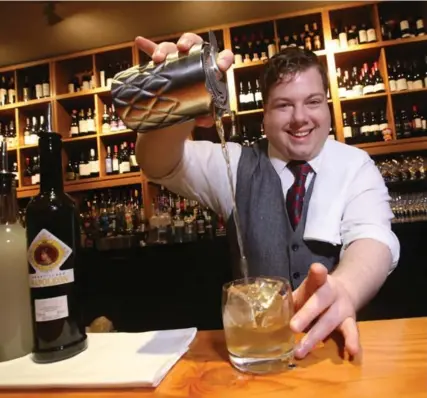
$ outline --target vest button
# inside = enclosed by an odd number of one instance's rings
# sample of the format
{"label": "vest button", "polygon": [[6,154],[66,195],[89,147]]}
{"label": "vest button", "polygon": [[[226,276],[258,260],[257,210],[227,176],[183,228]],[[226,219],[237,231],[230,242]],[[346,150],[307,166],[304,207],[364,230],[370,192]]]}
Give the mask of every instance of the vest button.
{"label": "vest button", "polygon": [[298,272],[294,272],[296,273],[292,273],[294,274],[292,275],[294,279],[296,279],[300,278],[300,273]]}
{"label": "vest button", "polygon": [[293,244],[291,247],[292,251],[294,251],[294,252],[298,251],[299,247],[297,244]]}

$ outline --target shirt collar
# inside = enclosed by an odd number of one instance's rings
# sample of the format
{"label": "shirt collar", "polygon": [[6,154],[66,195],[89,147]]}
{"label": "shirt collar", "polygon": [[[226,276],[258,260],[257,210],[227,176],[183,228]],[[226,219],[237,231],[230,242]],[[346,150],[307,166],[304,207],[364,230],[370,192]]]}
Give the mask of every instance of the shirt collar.
{"label": "shirt collar", "polygon": [[[268,149],[268,155],[271,162],[279,176],[286,167],[290,160],[284,156],[269,142]],[[314,158],[309,161],[308,162],[314,172],[317,174],[320,168],[321,159],[324,151],[324,145],[319,154]]]}

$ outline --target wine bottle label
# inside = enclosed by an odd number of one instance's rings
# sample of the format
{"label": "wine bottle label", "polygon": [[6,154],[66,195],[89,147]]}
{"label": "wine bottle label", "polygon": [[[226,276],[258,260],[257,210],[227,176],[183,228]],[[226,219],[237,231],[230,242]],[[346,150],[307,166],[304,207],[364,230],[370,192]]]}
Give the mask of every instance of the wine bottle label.
{"label": "wine bottle label", "polygon": [[409,24],[408,20],[402,20],[400,23],[400,27],[401,31],[403,31],[409,29]]}
{"label": "wine bottle label", "polygon": [[96,128],[94,118],[93,120],[92,118],[87,120],[87,131],[90,132],[96,132]]}
{"label": "wine bottle label", "polygon": [[367,42],[368,40],[367,31],[363,29],[359,30],[359,43],[362,44]]}
{"label": "wine bottle label", "polygon": [[367,34],[368,42],[375,42],[377,40],[376,37],[376,33],[374,29],[372,28],[367,30]]}
{"label": "wine bottle label", "polygon": [[343,133],[345,138],[351,138],[352,136],[352,131],[351,126],[345,126],[343,129]]}
{"label": "wine bottle label", "polygon": [[43,97],[43,92],[42,85],[40,84],[36,84],[35,86],[36,98],[39,99]]}
{"label": "wine bottle label", "polygon": [[413,81],[412,88],[413,89],[422,89],[423,87],[423,81],[420,79],[418,80]]}
{"label": "wine bottle label", "polygon": [[405,90],[408,89],[407,81],[406,78],[401,78],[397,80],[397,91]]}
{"label": "wine bottle label", "polygon": [[23,88],[23,101],[28,101],[30,99],[30,95],[29,88]]}
{"label": "wine bottle label", "polygon": [[67,297],[66,295],[57,297],[44,299],[36,299],[34,305],[35,303],[35,316],[36,322],[42,322],[51,321],[68,317],[69,314]]}
{"label": "wine bottle label", "polygon": [[124,161],[120,163],[119,168],[119,172],[121,173],[125,173],[130,172],[130,162],[128,161]]}
{"label": "wine bottle label", "polygon": [[108,123],[104,123],[102,126],[102,132],[103,134],[111,132],[110,131],[110,124]]}
{"label": "wine bottle label", "polygon": [[106,85],[105,71],[103,70],[101,70],[100,73],[100,81],[101,87],[105,87]]}
{"label": "wine bottle label", "polygon": [[106,161],[105,166],[106,164],[106,173],[109,174],[113,172],[112,160],[111,158],[107,158]]}
{"label": "wine bottle label", "polygon": [[383,83],[378,83],[376,84],[375,84],[374,88],[374,92],[385,91],[385,84]]}
{"label": "wine bottle label", "polygon": [[30,273],[29,278],[30,288],[40,288],[65,284],[70,283],[74,281],[74,269],[61,270],[60,268],[70,256],[72,253],[72,249],[46,229],[42,229],[33,240],[27,252],[28,260],[32,267],[35,273]]}
{"label": "wine bottle label", "polygon": [[79,134],[79,130],[78,126],[71,126],[70,131],[71,136],[78,136]]}
{"label": "wine bottle label", "polygon": [[95,174],[99,173],[99,164],[98,160],[93,160],[95,161],[90,161],[90,165],[91,173]]}
{"label": "wine bottle label", "polygon": [[43,97],[49,97],[50,95],[50,84],[48,83],[43,83],[42,85],[42,89]]}
{"label": "wine bottle label", "polygon": [[137,167],[138,165],[136,158],[136,155],[130,155],[130,163],[131,167]]}

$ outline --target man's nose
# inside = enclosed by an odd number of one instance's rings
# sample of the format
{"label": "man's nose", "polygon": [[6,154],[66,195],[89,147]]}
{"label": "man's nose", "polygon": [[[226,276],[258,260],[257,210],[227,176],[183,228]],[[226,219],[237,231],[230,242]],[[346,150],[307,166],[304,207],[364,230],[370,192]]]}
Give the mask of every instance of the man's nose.
{"label": "man's nose", "polygon": [[299,126],[305,124],[307,121],[307,114],[304,106],[302,105],[297,105],[295,106],[294,106],[291,120],[291,124],[294,125]]}

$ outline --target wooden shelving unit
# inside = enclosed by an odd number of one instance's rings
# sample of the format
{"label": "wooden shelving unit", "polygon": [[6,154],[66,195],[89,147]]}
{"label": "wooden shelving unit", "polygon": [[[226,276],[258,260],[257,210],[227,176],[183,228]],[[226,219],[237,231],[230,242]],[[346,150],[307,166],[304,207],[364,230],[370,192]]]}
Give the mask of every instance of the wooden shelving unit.
{"label": "wooden shelving unit", "polygon": [[[110,90],[105,87],[100,87],[100,72],[110,60],[125,59],[133,66],[147,61],[147,57],[139,51],[134,41],[110,46],[17,65],[0,68],[0,74],[14,75],[18,102],[0,107],[0,118],[5,117],[14,118],[18,139],[17,147],[10,149],[11,156],[16,158],[19,169],[19,179],[18,198],[30,197],[38,192],[38,187],[21,185],[24,167],[24,159],[27,153],[36,151],[37,147],[33,145],[23,145],[23,134],[25,119],[30,113],[46,110],[49,103],[53,107],[53,129],[64,136],[63,144],[65,153],[68,145],[79,145],[85,142],[92,142],[98,153],[100,164],[100,178],[81,180],[64,183],[68,193],[131,184],[142,184],[143,194],[149,194],[148,183],[142,173],[133,173],[116,176],[106,176],[104,162],[106,140],[133,132],[123,131],[107,134],[101,134],[101,122],[104,104],[111,103]],[[325,48],[317,52],[327,66],[330,83],[331,108],[338,141],[344,142],[342,113],[344,107],[355,105],[360,101],[385,101],[388,121],[395,138],[394,107],[395,99],[407,95],[425,96],[427,88],[402,92],[390,92],[387,69],[389,50],[403,46],[413,49],[427,49],[427,35],[406,39],[383,41],[381,37],[379,10],[379,2],[361,2],[313,9],[291,14],[284,13],[271,19],[258,19],[226,25],[205,28],[195,33],[204,34],[211,29],[216,33],[218,41],[226,48],[231,49],[233,29],[252,25],[259,26],[265,23],[274,34],[274,44],[279,51],[280,33],[284,26],[305,20],[309,21],[314,20],[319,21]],[[336,70],[340,63],[350,61],[354,58],[363,59],[365,53],[368,58],[376,57],[386,88],[386,92],[357,98],[339,99]],[[332,44],[332,27],[339,15],[349,15],[359,11],[364,12],[370,18],[377,35],[378,42],[354,46],[344,49],[334,48]],[[81,103],[90,104],[96,115],[97,130],[95,135],[68,139],[69,108]],[[356,145],[373,155],[423,150],[427,150],[427,137],[420,137]],[[237,112],[239,118],[262,116],[263,110],[239,111],[237,105],[237,86],[240,74],[256,72],[264,66],[262,61],[250,64],[234,65],[227,73],[231,109]],[[42,70],[50,77],[50,97],[23,102],[22,97],[23,76],[28,71]],[[71,76],[79,67],[83,70],[92,69],[96,88],[71,94],[67,92],[67,83]],[[152,38],[156,42],[175,39],[182,33],[176,33],[172,35]],[[149,212],[151,198],[146,198],[146,207]]]}

